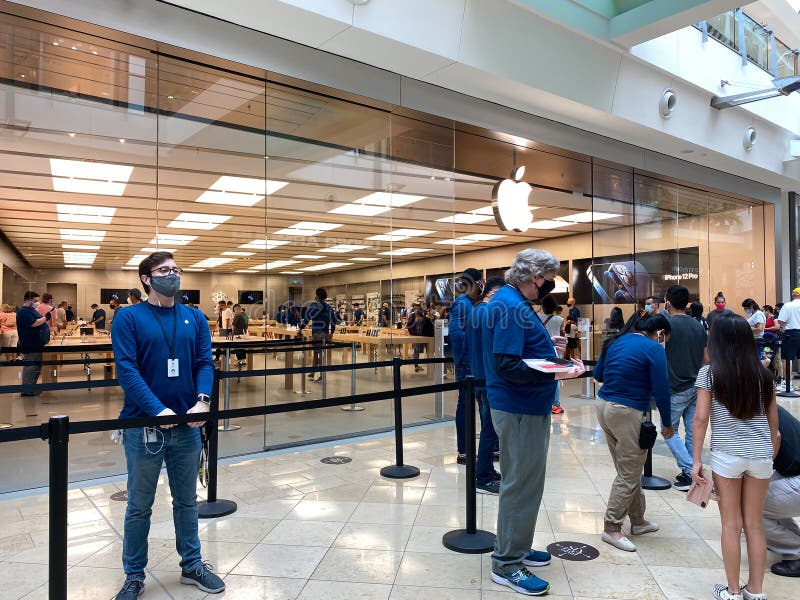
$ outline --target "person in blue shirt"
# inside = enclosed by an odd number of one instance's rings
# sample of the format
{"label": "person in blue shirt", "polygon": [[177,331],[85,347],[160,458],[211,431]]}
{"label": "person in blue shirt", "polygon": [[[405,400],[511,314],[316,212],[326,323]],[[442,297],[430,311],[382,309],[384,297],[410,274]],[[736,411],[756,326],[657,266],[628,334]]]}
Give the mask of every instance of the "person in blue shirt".
{"label": "person in blue shirt", "polygon": [[92,318],[89,324],[94,324],[95,328],[101,330],[106,330],[106,314],[105,310],[101,308],[96,304],[92,304],[91,307],[93,310]]}
{"label": "person in blue shirt", "polygon": [[560,264],[557,258],[545,251],[530,249],[518,253],[505,276],[506,285],[497,291],[489,302],[481,322],[483,349],[483,363],[492,421],[500,441],[500,469],[502,473],[498,509],[496,542],[492,558],[492,581],[527,595],[547,594],[550,584],[530,572],[527,567],[549,565],[551,558],[550,553],[530,549],[544,488],[549,439],[552,401],[557,380],[579,377],[585,369],[581,361],[573,360],[573,368],[556,374],[541,372],[529,367],[523,360],[556,358],[556,348],[563,352],[567,340],[560,336],[551,338],[530,303],[541,298],[554,289],[556,272]]}
{"label": "person in blue shirt", "polygon": [[476,488],[478,493],[498,495],[499,491],[500,474],[493,468],[493,456],[498,447],[498,438],[493,426],[486,390],[485,379],[485,371],[483,365],[483,339],[481,325],[488,307],[488,303],[497,291],[506,284],[502,278],[496,277],[488,280],[484,287],[482,299],[473,309],[469,317],[466,329],[466,336],[471,372],[476,380],[475,394],[479,410],[481,424],[476,469]]}
{"label": "person in blue shirt", "polygon": [[648,450],[639,446],[641,423],[646,420],[651,403],[651,397],[655,399],[662,423],[661,433],[665,439],[671,438],[673,434],[666,350],[657,342],[660,335],[669,336],[671,329],[670,320],[662,314],[642,311],[633,314],[619,334],[606,340],[593,373],[595,380],[603,384],[598,393],[596,408],[599,425],[603,429],[617,474],[611,489],[604,520],[603,541],[622,550],[633,552],[637,548],[621,530],[626,515],[631,521],[631,535],[640,535],[658,530],[658,525],[645,519],[646,502],[641,485],[641,478]]}
{"label": "person in blue shirt", "polygon": [[[38,293],[33,291],[29,291],[24,294],[24,303],[18,310],[16,316],[16,324],[19,337],[18,344],[19,350],[24,356],[25,365],[22,371],[22,386],[28,386],[35,385],[41,372],[42,351],[44,347],[50,340],[50,329],[47,323],[48,314],[42,315],[38,310],[40,297]],[[36,416],[37,412],[35,397],[39,396],[42,392],[26,390],[21,393],[26,416]]]}
{"label": "person in blue shirt", "polygon": [[353,324],[357,326],[363,325],[365,320],[365,313],[364,308],[363,310],[357,302],[353,304],[354,311],[353,320]]}
{"label": "person in blue shirt", "polygon": [[[462,381],[470,374],[469,363],[469,356],[466,339],[466,326],[474,305],[479,301],[482,295],[483,284],[481,272],[473,268],[466,268],[462,274],[457,288],[463,293],[453,302],[450,310],[448,327],[456,381]],[[457,461],[460,465],[466,463],[465,414],[465,402],[464,389],[460,388],[458,394],[458,400],[455,418],[457,437]]]}
{"label": "person in blue shirt", "polygon": [[214,374],[209,326],[202,314],[174,300],[180,291],[181,271],[169,252],[155,252],[140,262],[138,272],[149,299],[119,312],[115,320],[112,343],[119,382],[125,394],[120,418],[196,414],[202,419],[185,425],[125,429],[122,436],[128,471],[128,501],[125,516],[122,563],[127,578],[115,600],[135,600],[143,593],[147,558],[147,541],[153,504],[162,467],[165,462],[172,499],[177,551],[180,556],[180,583],[194,585],[206,593],[217,593],[225,590],[225,584],[202,559],[198,528],[196,484],[201,445],[199,426],[203,425],[203,415],[208,412]]}
{"label": "person in blue shirt", "polygon": [[[315,294],[316,298],[306,308],[305,315],[299,328],[301,332],[310,321],[312,326],[312,342],[321,347],[313,351],[313,367],[320,367],[322,363],[322,351],[321,346],[326,342],[331,342],[336,325],[340,323],[337,313],[326,301],[328,294],[324,288],[318,288]],[[314,372],[310,372],[308,378],[321,383],[323,375],[320,371],[315,379]]]}

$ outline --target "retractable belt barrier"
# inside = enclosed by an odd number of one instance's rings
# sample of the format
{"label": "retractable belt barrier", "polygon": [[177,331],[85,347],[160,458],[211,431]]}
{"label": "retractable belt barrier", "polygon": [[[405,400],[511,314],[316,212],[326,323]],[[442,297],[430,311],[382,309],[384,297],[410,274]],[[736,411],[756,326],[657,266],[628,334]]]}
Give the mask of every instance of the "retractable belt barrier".
{"label": "retractable belt barrier", "polygon": [[[71,422],[68,416],[54,416],[41,425],[0,430],[0,443],[37,439],[48,440],[49,447],[49,599],[54,600],[67,600],[67,510],[69,438],[71,434],[93,433],[121,429],[167,425],[178,425],[204,420],[209,444],[207,500],[199,503],[197,512],[201,518],[225,516],[237,510],[235,502],[217,499],[218,422],[222,420],[344,406],[355,402],[366,403],[392,399],[394,403],[397,464],[383,469],[381,474],[387,477],[413,477],[419,474],[419,468],[403,464],[402,398],[459,389],[463,386],[472,400],[467,406],[467,535],[487,533],[475,530],[476,511],[475,488],[475,434],[474,379],[470,377],[463,381],[401,388],[400,369],[403,365],[445,363],[453,362],[451,357],[406,360],[398,358],[388,361],[334,366],[252,370],[235,373],[215,371],[210,409],[209,413]],[[393,389],[365,394],[219,411],[219,384],[222,379],[238,376],[245,377],[326,371],[375,368],[390,365],[393,369]],[[70,382],[59,384],[40,384],[26,388],[40,390],[74,389],[87,386],[87,382]],[[351,347],[347,344],[330,343],[325,345],[308,345],[314,349],[333,347]],[[24,386],[0,386],[0,393],[19,391]],[[116,380],[92,383],[93,388],[117,384]],[[488,550],[465,550],[446,544],[455,551],[472,552]],[[297,350],[297,346],[291,344],[285,351]],[[587,377],[592,375],[588,371],[580,377]],[[270,346],[267,350],[272,353],[274,346]]]}

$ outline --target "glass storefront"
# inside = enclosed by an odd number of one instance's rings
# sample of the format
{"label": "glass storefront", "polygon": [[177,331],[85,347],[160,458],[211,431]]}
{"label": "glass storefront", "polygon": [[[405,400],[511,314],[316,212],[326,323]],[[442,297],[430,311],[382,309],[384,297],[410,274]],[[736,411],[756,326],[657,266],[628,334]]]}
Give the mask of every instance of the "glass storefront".
{"label": "glass storefront", "polygon": [[[388,302],[395,327],[411,303],[422,302],[441,314],[454,299],[453,277],[466,267],[477,267],[488,276],[501,275],[517,252],[530,246],[549,250],[561,260],[559,303],[573,295],[592,328],[590,356],[595,353],[611,308],[619,305],[627,318],[636,302],[681,281],[707,306],[716,291],[724,290],[733,309],[747,296],[766,301],[774,287],[765,283],[772,273],[772,206],[524,139],[426,115],[200,55],[168,56],[140,47],[3,14],[0,18],[2,124],[0,139],[3,252],[2,302],[18,307],[26,290],[49,293],[72,306],[78,320],[91,318],[91,305],[98,302],[113,319],[108,299],[138,285],[137,264],[154,249],[170,250],[185,272],[182,282],[185,298],[215,322],[214,308],[219,298],[242,304],[254,324],[269,323],[287,306],[307,304],[321,285],[350,323],[356,303],[367,310],[367,323],[376,326],[380,304]],[[381,400],[360,411],[329,409],[240,420],[241,429],[220,435],[222,457],[388,429],[393,421],[391,402]],[[231,379],[228,392],[232,408],[391,389],[391,369],[332,373],[324,387],[301,376]],[[75,420],[116,417],[123,397],[118,387],[49,392],[39,404],[37,416],[27,416],[18,394],[4,396],[0,421],[16,426],[40,423],[50,414],[68,414]],[[533,226],[525,234],[498,230],[492,213],[492,186],[522,165],[532,187]],[[71,480],[123,473],[125,460],[105,434],[94,434],[72,446]],[[7,444],[22,459],[0,477],[0,492],[42,485],[47,479],[41,443]],[[446,394],[442,405],[432,396],[409,397],[403,417],[408,424],[444,420],[455,412],[455,395]],[[415,372],[411,364],[403,370],[404,385],[433,383],[433,371]],[[79,364],[58,369],[57,381],[84,380],[88,374]],[[283,353],[257,356],[256,367],[280,368],[287,364]],[[0,383],[16,384],[20,368],[7,364],[0,368]],[[330,358],[336,364],[351,358],[337,350]],[[358,363],[375,357],[358,349]],[[633,274],[623,282],[620,268]],[[388,344],[390,354],[403,346]]]}

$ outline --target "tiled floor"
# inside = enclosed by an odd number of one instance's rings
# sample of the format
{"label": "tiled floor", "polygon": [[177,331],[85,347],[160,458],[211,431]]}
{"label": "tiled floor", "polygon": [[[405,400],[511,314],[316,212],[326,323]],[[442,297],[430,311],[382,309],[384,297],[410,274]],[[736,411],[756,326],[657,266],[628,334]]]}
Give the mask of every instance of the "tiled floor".
{"label": "tiled floor", "polygon": [[[227,581],[226,598],[268,600],[286,599],[499,600],[514,597],[511,592],[489,580],[490,555],[461,555],[445,550],[440,537],[450,529],[464,526],[464,467],[455,464],[453,425],[444,423],[406,434],[406,462],[423,470],[417,479],[399,482],[381,479],[378,470],[393,461],[393,438],[384,437],[230,462],[221,466],[219,496],[237,501],[240,509],[229,517],[200,523],[204,557],[210,560]],[[567,413],[553,420],[546,489],[535,534],[536,548],[559,539],[590,543],[601,551],[598,560],[572,563],[555,559],[551,565],[534,571],[552,583],[550,599],[711,599],[711,584],[724,581],[719,542],[719,522],[715,503],[705,511],[685,501],[685,494],[675,491],[647,492],[648,517],[660,524],[660,532],[636,538],[637,553],[621,552],[601,542],[602,516],[614,471],[590,402],[562,397]],[[70,491],[69,599],[112,598],[124,578],[120,565],[122,527],[125,505],[108,498],[125,485],[120,481]],[[2,599],[47,597],[47,495],[31,495],[0,501],[0,595]],[[180,585],[167,487],[160,485],[150,538],[146,599],[202,598],[196,588]],[[797,597],[797,580],[767,575],[765,586],[772,600]],[[494,530],[497,498],[478,495],[478,527]],[[659,440],[653,460],[656,474],[674,476],[674,463]],[[320,458],[333,455],[350,456],[353,462],[340,465],[321,464]],[[800,400],[783,403],[795,414],[800,414]]]}

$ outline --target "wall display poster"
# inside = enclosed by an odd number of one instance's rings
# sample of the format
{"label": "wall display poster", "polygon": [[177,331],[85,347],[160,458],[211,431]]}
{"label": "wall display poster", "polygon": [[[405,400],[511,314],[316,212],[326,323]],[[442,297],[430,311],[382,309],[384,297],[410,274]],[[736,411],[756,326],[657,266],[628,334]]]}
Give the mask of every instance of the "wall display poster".
{"label": "wall display poster", "polygon": [[[556,286],[550,295],[554,298],[559,305],[565,304],[570,294],[569,261],[561,261],[557,271],[555,280]],[[486,270],[486,281],[494,277],[504,278],[506,271],[511,267],[495,268]]]}
{"label": "wall display poster", "polygon": [[644,252],[586,259],[573,259],[571,276],[572,293],[578,304],[632,304],[642,302],[651,295],[663,296],[668,287],[679,284],[688,288],[692,299],[699,297],[699,246],[669,250]]}

